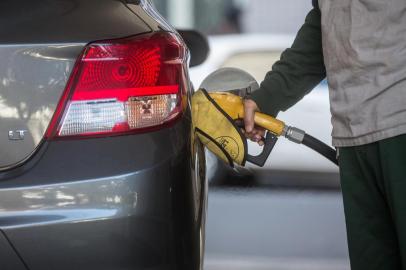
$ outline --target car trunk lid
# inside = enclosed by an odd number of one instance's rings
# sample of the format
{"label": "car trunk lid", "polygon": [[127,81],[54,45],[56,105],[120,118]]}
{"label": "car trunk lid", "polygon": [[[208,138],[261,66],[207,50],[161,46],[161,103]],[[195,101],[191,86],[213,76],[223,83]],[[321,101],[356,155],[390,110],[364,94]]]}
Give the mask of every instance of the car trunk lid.
{"label": "car trunk lid", "polygon": [[114,0],[62,1],[39,0],[35,1],[24,0],[20,1],[5,0],[0,2],[0,142],[0,171],[9,169],[20,164],[30,157],[40,145],[68,81],[76,61],[87,44],[93,41],[125,37],[150,32],[151,28],[122,2]]}
{"label": "car trunk lid", "polygon": [[48,126],[60,97],[68,80],[76,59],[83,49],[84,44],[51,44],[46,45],[12,45],[0,46],[0,89],[0,153],[0,168],[10,167],[22,161],[30,155],[40,143]]}

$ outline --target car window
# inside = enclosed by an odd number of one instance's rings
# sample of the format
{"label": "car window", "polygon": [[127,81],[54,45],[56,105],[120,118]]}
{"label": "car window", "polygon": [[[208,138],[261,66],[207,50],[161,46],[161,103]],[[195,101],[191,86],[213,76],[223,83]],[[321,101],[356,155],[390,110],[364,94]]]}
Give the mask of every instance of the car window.
{"label": "car window", "polygon": [[282,51],[259,51],[255,52],[244,52],[232,55],[223,63],[222,67],[233,67],[242,69],[250,73],[259,83],[264,79],[267,72],[270,71],[273,64],[280,59],[280,54],[281,56]]}

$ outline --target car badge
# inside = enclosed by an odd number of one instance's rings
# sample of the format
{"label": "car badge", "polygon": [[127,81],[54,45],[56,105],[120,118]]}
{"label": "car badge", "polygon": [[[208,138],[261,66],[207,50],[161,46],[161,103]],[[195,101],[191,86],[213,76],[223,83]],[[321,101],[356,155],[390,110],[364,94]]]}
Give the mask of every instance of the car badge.
{"label": "car badge", "polygon": [[9,140],[15,141],[20,140],[24,140],[25,138],[25,136],[28,131],[26,130],[12,130],[8,132],[8,136]]}

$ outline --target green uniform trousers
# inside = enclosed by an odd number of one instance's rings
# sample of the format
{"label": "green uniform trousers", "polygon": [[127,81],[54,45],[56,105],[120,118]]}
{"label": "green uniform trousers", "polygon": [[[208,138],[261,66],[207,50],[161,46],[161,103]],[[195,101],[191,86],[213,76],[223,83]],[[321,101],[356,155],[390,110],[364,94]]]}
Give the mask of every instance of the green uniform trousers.
{"label": "green uniform trousers", "polygon": [[352,147],[344,147],[339,149],[339,158],[341,182],[343,195],[350,258],[352,270],[406,270],[406,134],[367,145]]}

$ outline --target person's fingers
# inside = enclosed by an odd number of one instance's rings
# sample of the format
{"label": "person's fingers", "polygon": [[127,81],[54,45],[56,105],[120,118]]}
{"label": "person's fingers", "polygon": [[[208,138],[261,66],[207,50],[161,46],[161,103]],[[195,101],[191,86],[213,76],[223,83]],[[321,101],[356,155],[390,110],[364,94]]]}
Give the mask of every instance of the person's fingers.
{"label": "person's fingers", "polygon": [[265,136],[265,132],[267,132],[262,128],[255,126],[254,126],[253,130],[248,134],[252,137],[260,138]]}
{"label": "person's fingers", "polygon": [[247,133],[249,133],[253,132],[255,124],[254,119],[255,113],[258,109],[257,105],[256,104],[253,100],[244,100],[244,119],[245,129]]}
{"label": "person's fingers", "polygon": [[262,136],[258,134],[257,133],[254,137],[257,142],[261,140],[262,140]]}
{"label": "person's fingers", "polygon": [[265,129],[256,127],[255,124],[254,118],[255,116],[255,112],[259,110],[258,109],[257,104],[252,100],[244,100],[244,118],[245,132],[243,132],[243,133],[246,137],[252,141],[257,143],[261,146],[265,145],[263,139],[265,135]]}
{"label": "person's fingers", "polygon": [[265,138],[266,130],[262,128],[259,128],[258,130],[258,134],[263,138],[264,136]]}

